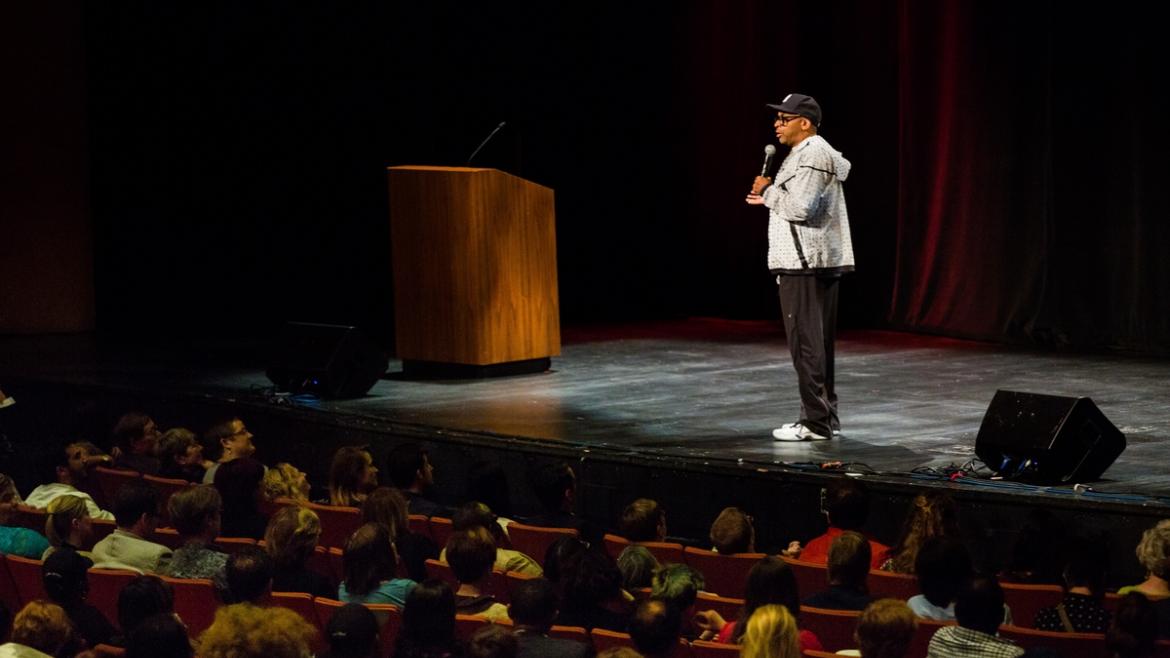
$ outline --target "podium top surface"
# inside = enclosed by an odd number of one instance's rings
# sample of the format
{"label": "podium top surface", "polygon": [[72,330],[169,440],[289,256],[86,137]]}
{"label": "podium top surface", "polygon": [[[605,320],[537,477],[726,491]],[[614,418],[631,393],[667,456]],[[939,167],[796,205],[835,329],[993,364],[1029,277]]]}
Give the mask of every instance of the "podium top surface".
{"label": "podium top surface", "polygon": [[429,171],[471,172],[499,171],[493,168],[479,167],[438,166],[418,165],[400,165],[387,167],[387,170]]}

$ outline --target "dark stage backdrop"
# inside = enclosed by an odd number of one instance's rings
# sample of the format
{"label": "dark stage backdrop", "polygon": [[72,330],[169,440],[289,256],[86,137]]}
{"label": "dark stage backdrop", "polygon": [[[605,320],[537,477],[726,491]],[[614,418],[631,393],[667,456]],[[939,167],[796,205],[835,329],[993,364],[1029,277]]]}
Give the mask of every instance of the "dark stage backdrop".
{"label": "dark stage backdrop", "polygon": [[508,124],[478,160],[555,188],[562,309],[566,323],[687,316],[777,317],[773,284],[764,267],[766,215],[741,201],[773,132],[764,104],[794,90],[816,95],[826,111],[822,134],[855,164],[847,189],[859,270],[843,285],[842,322],[847,326],[881,326],[1006,341],[1170,351],[1170,270],[1164,200],[1156,192],[1166,140],[1166,92],[1158,81],[1165,55],[1153,9],[1123,2],[1086,12],[1061,3],[865,1],[806,3],[772,1],[603,3],[211,2],[88,2],[85,13],[92,207],[96,244],[98,324],[104,331],[267,335],[287,318],[355,323],[390,344],[394,319],[384,166],[399,164],[459,164],[500,120]]}

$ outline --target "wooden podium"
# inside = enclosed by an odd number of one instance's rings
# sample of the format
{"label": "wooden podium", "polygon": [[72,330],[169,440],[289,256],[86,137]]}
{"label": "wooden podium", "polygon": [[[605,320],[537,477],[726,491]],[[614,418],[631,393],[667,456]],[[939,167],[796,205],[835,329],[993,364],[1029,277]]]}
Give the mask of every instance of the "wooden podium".
{"label": "wooden podium", "polygon": [[408,375],[435,376],[486,376],[548,370],[551,356],[560,354],[560,339],[553,190],[495,169],[421,166],[388,167],[397,344],[397,352]]}

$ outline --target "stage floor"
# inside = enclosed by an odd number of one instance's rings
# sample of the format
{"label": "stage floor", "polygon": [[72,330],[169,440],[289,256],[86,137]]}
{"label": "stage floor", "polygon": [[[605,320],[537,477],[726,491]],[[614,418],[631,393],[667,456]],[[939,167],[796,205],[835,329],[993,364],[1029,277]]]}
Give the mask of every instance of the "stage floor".
{"label": "stage floor", "polygon": [[[771,428],[798,418],[795,376],[777,323],[696,319],[677,322],[567,329],[562,356],[554,358],[552,372],[487,380],[419,381],[402,378],[400,363],[392,361],[389,375],[364,398],[310,405],[321,412],[493,437],[516,437],[568,447],[714,464],[776,464],[839,461],[865,465],[885,474],[905,474],[922,467],[960,466],[974,457],[974,441],[984,413],[997,389],[1089,397],[1126,436],[1128,447],[1094,490],[1154,497],[1170,496],[1170,460],[1165,458],[1170,431],[1170,360],[1125,355],[1046,352],[894,332],[844,332],[837,344],[837,381],[843,433],[833,441],[793,444],[772,442]],[[270,384],[263,374],[262,350],[222,344],[109,348],[83,336],[63,337],[8,337],[0,339],[0,387],[19,399],[19,379],[214,396],[228,399],[249,398]]]}

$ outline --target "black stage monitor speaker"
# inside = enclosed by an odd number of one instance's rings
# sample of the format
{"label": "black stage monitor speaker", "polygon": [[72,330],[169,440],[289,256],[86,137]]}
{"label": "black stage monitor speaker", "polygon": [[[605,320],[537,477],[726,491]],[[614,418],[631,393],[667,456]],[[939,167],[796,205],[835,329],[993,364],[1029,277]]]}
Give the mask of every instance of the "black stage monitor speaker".
{"label": "black stage monitor speaker", "polygon": [[308,393],[323,398],[351,398],[364,396],[386,372],[389,361],[388,357],[355,327],[334,325],[290,322],[282,330],[266,374],[279,390],[286,390],[297,394]]}
{"label": "black stage monitor speaker", "polygon": [[975,453],[986,465],[1007,479],[1021,480],[1041,484],[1061,484],[1087,482],[1097,480],[1126,447],[1125,435],[1110,422],[1088,397],[1078,398],[998,390],[985,415],[976,439]]}

